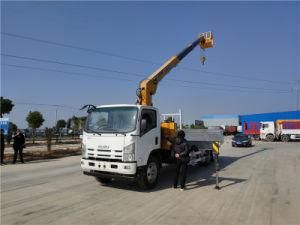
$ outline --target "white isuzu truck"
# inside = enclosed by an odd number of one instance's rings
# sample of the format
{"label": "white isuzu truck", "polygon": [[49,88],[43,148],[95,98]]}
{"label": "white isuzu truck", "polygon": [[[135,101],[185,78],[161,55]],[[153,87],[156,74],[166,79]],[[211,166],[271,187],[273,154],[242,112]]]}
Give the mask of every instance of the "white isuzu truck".
{"label": "white isuzu truck", "polygon": [[260,131],[260,138],[263,140],[269,141],[280,140],[286,142],[290,140],[300,140],[300,120],[278,120],[274,122],[273,121],[265,122],[261,122]]}
{"label": "white isuzu truck", "polygon": [[[191,44],[178,54],[172,57],[149,77],[141,82],[137,93],[138,99],[136,104],[104,105],[89,109],[85,127],[82,136],[82,155],[81,164],[84,174],[96,177],[97,180],[103,183],[109,182],[114,178],[122,178],[136,180],[141,188],[146,189],[153,188],[157,181],[159,174],[159,170],[163,163],[168,163],[172,161],[170,156],[171,150],[170,142],[176,134],[177,125],[174,121],[160,122],[160,115],[158,109],[152,106],[152,95],[155,94],[159,81],[187,55],[198,45],[203,49],[209,48],[213,47],[213,37],[211,32],[207,32],[202,34]],[[222,135],[209,134],[209,132],[197,131],[190,132],[186,131],[186,138],[190,143],[193,151],[191,164],[202,162],[209,162],[211,159],[211,141],[222,141]],[[204,63],[205,58],[202,58]]]}

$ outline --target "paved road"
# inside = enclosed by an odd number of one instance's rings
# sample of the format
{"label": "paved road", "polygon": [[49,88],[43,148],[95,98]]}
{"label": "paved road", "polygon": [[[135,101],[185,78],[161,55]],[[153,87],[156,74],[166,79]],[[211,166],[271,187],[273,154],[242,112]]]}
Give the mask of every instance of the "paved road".
{"label": "paved road", "polygon": [[190,168],[188,176],[188,190],[182,192],[171,187],[173,172],[173,167],[164,168],[157,188],[149,192],[140,192],[134,184],[129,182],[114,182],[109,186],[101,186],[93,178],[82,175],[78,156],[32,163],[2,166],[1,209],[2,225],[17,224],[31,225],[52,224],[62,225],[88,224],[95,225],[110,224],[127,225],[125,224],[168,225],[186,224],[235,225],[245,224],[252,225],[279,225],[300,224],[300,143],[257,143],[255,147],[242,149],[238,148],[233,149],[227,142],[223,147],[220,159],[223,168],[220,173],[222,190],[218,191],[214,189],[213,167],[196,167]]}

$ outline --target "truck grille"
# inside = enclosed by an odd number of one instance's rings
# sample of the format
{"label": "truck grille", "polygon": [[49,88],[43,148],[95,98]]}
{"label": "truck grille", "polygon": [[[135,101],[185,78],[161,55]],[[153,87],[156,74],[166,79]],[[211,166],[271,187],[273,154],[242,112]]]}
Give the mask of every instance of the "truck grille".
{"label": "truck grille", "polygon": [[123,150],[114,150],[100,149],[96,149],[88,148],[87,150],[87,154],[89,159],[97,160],[110,161],[122,161]]}

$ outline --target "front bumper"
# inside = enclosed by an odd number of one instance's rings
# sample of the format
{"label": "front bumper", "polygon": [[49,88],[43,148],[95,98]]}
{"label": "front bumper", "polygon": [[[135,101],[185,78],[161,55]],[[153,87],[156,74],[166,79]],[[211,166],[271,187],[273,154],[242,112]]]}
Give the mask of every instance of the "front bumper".
{"label": "front bumper", "polygon": [[237,146],[246,147],[252,144],[251,142],[232,142],[233,145]]}
{"label": "front bumper", "polygon": [[98,161],[86,159],[81,159],[81,166],[83,170],[84,173],[91,173],[87,175],[92,175],[94,174],[95,176],[103,174],[107,174],[126,175],[135,175],[137,170],[137,166],[136,162],[127,162],[129,163],[122,162],[118,162]]}

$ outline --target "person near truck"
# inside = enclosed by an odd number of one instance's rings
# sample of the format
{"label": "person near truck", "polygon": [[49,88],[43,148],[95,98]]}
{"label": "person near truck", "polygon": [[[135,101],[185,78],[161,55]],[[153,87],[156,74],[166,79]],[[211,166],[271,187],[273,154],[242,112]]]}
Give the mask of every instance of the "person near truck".
{"label": "person near truck", "polygon": [[1,129],[1,165],[5,164],[4,163],[3,159],[4,161],[4,152],[5,148],[4,135],[4,131],[5,130]]}
{"label": "person near truck", "polygon": [[177,188],[178,182],[179,180],[180,185],[180,189],[183,190],[185,189],[186,176],[189,159],[189,149],[188,144],[185,138],[185,132],[181,130],[180,131],[179,130],[172,146],[172,150],[171,155],[175,158],[176,162],[176,170],[173,184],[173,188]]}
{"label": "person near truck", "polygon": [[18,129],[17,130],[16,135],[13,136],[14,143],[13,144],[14,153],[13,164],[15,164],[17,159],[17,155],[19,154],[21,164],[22,163],[24,163],[23,156],[23,149],[25,146],[25,138],[23,133]]}

